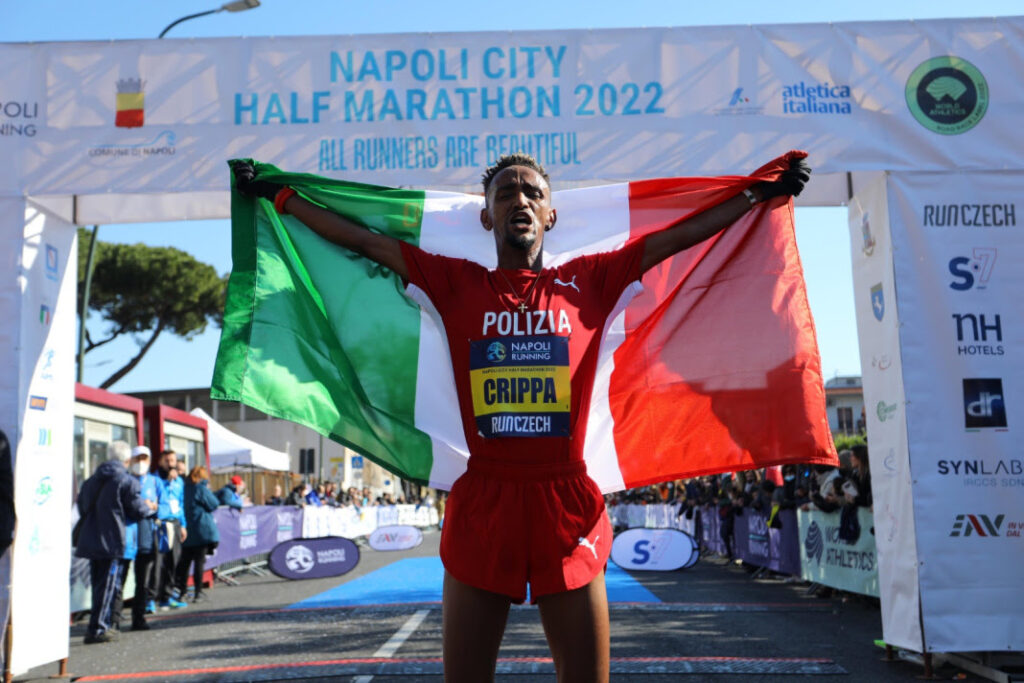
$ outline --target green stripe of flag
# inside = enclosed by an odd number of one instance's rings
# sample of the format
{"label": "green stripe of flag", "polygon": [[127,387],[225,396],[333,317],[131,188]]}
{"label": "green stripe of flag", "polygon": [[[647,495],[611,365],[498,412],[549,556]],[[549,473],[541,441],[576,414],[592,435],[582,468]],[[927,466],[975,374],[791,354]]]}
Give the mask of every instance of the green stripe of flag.
{"label": "green stripe of flag", "polygon": [[[403,294],[403,284],[392,272],[341,247],[328,243],[290,216],[278,216],[269,201],[248,199],[232,190],[233,271],[230,278],[222,334],[211,390],[214,399],[238,401],[271,415],[302,424],[357,451],[396,474],[427,482],[432,466],[431,439],[414,425],[420,314],[418,307]],[[373,230],[418,244],[424,193],[335,181],[305,174],[284,174],[268,164],[256,164],[259,178],[290,185],[306,197]]]}

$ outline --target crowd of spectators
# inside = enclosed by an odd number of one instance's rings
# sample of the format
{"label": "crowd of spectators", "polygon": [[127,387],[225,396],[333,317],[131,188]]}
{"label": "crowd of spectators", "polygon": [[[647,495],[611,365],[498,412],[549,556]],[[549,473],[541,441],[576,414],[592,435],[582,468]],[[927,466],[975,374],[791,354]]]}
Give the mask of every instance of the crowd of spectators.
{"label": "crowd of spectators", "polygon": [[300,507],[312,506],[317,507],[360,508],[409,504],[418,506],[425,505],[438,506],[438,499],[430,489],[415,490],[395,496],[386,491],[375,496],[368,485],[362,488],[350,487],[345,491],[332,482],[303,482],[292,489],[286,497],[282,495],[283,491],[280,485],[275,485],[272,495],[265,500],[265,505],[290,505]]}
{"label": "crowd of spectators", "polygon": [[679,504],[678,515],[691,519],[697,510],[713,509],[721,521],[720,532],[730,560],[734,552],[733,540],[735,519],[748,508],[767,514],[769,527],[780,528],[782,523],[777,513],[787,509],[820,510],[824,512],[841,512],[840,535],[857,533],[857,507],[872,507],[872,498],[867,446],[856,445],[851,449],[840,451],[838,468],[827,465],[788,465],[677,480],[607,495],[606,502],[610,508],[621,504]]}
{"label": "crowd of spectators", "polygon": [[131,630],[149,630],[146,616],[160,610],[186,608],[189,593],[193,602],[205,600],[203,577],[206,556],[213,553],[220,539],[211,513],[221,505],[240,509],[244,503],[245,482],[237,476],[215,493],[209,489],[209,472],[201,465],[188,470],[173,450],[164,450],[154,460],[147,446],[130,447],[125,441],[115,441],[108,447],[107,458],[83,484],[75,502],[80,516],[72,535],[76,556],[89,560],[92,597],[92,607],[85,640],[86,644],[106,642],[116,639],[121,627],[124,580],[130,568],[136,581],[131,610]]}

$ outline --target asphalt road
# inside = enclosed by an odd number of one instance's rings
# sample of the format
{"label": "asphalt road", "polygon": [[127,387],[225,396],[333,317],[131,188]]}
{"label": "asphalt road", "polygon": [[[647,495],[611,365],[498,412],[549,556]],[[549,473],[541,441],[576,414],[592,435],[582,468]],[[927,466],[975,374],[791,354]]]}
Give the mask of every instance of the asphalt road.
{"label": "asphalt road", "polygon": [[[358,567],[344,577],[290,582],[273,576],[240,576],[240,586],[217,585],[208,603],[150,617],[152,631],[123,633],[117,643],[83,645],[84,623],[72,626],[69,671],[81,681],[133,680],[174,682],[316,680],[386,683],[440,679],[441,615],[436,577],[439,534],[433,530],[418,548],[400,553],[383,553],[364,548]],[[703,558],[694,568],[670,573],[617,573],[629,585],[609,595],[630,598],[640,592],[654,594],[648,602],[613,602],[611,610],[613,681],[681,680],[726,682],[844,681],[912,681],[923,672],[920,667],[903,661],[887,662],[873,641],[881,636],[879,609],[870,600],[853,597],[818,598],[807,594],[807,585],[774,579],[752,579],[748,572],[719,558]],[[554,677],[536,608],[513,608],[499,658],[500,681],[551,681]],[[43,681],[56,671],[56,663],[30,672],[15,681]],[[947,666],[936,673],[948,681],[960,672]],[[982,681],[970,675],[957,680]]]}

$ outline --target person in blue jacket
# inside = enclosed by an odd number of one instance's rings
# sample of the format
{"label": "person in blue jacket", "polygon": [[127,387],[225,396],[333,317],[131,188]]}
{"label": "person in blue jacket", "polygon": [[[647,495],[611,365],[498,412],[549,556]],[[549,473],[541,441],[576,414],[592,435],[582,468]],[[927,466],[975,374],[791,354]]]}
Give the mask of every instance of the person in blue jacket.
{"label": "person in blue jacket", "polygon": [[189,533],[182,545],[182,557],[177,569],[177,584],[181,595],[185,594],[190,567],[194,568],[193,577],[195,592],[193,601],[198,602],[206,599],[203,590],[203,577],[206,554],[211,553],[219,542],[219,533],[212,514],[220,505],[218,498],[209,489],[209,476],[207,470],[200,465],[192,468],[184,483],[184,514]]}
{"label": "person in blue jacket", "polygon": [[240,511],[243,506],[243,500],[241,496],[244,492],[245,488],[244,480],[239,475],[233,475],[227,484],[216,492],[216,496],[221,505],[231,507]]}
{"label": "person in blue jacket", "polygon": [[180,596],[175,590],[177,573],[176,568],[181,558],[181,545],[187,537],[187,525],[184,518],[184,477],[179,476],[177,453],[172,450],[164,450],[160,454],[157,464],[158,474],[165,487],[165,493],[158,510],[158,518],[167,528],[167,549],[161,549],[160,559],[162,566],[157,594],[158,605],[162,608],[185,606]]}
{"label": "person in blue jacket", "polygon": [[[138,526],[138,550],[134,562],[135,590],[132,608],[132,630],[149,630],[144,614],[156,612],[157,590],[161,581],[162,566],[161,557],[161,545],[166,546],[166,534],[160,512],[161,508],[167,509],[165,485],[159,477],[150,473],[150,449],[145,446],[138,446],[132,450],[131,473],[138,478],[142,495],[147,500],[156,504],[157,514],[154,518],[141,521]],[[183,602],[175,606],[184,607]]]}
{"label": "person in blue jacket", "polygon": [[116,632],[113,628],[113,608],[122,585],[126,539],[125,525],[127,521],[139,521],[156,515],[156,503],[143,498],[137,478],[131,476],[125,466],[131,459],[130,447],[125,441],[114,441],[108,448],[108,460],[97,467],[96,472],[83,483],[76,502],[80,518],[75,556],[89,560],[92,597],[91,615],[84,642],[88,644],[108,642],[116,639]]}

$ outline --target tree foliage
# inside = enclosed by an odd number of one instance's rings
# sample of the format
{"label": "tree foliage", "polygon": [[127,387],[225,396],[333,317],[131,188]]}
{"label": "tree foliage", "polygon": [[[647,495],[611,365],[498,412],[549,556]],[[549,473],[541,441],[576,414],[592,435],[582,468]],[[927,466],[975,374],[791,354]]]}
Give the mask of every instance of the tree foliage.
{"label": "tree foliage", "polygon": [[836,434],[834,440],[837,451],[851,448],[855,445],[866,445],[866,436],[863,434]]}
{"label": "tree foliage", "polygon": [[[165,331],[190,340],[205,330],[208,323],[221,325],[226,289],[226,277],[220,277],[212,266],[200,262],[186,252],[170,247],[153,247],[142,244],[118,244],[99,241],[96,246],[88,309],[100,315],[107,325],[102,339],[93,339],[87,328],[85,352],[89,352],[125,334],[131,335],[139,346],[139,352],[101,384],[101,388],[108,388],[123,377],[135,367],[160,335]],[[85,269],[91,238],[91,231],[79,228],[79,311],[84,288]]]}

